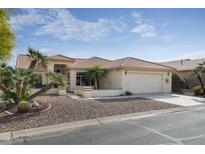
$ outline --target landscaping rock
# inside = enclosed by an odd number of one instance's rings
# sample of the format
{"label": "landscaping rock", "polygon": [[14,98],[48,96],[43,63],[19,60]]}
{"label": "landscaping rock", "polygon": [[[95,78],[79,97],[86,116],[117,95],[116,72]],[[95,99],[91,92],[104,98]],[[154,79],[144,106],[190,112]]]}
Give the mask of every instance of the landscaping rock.
{"label": "landscaping rock", "polygon": [[142,98],[123,98],[117,99],[95,100],[89,100],[83,101],[75,100],[67,96],[61,96],[49,95],[45,94],[47,95],[41,96],[36,98],[34,102],[44,103],[51,104],[51,108],[47,111],[43,112],[35,112],[30,114],[14,115],[7,115],[0,112],[0,132],[4,132],[39,127],[58,124],[68,122],[76,121],[85,120],[104,117],[132,113],[137,112],[141,112],[155,110],[177,107],[177,105],[170,104],[157,101],[153,100],[150,100]]}
{"label": "landscaping rock", "polygon": [[0,110],[5,110],[6,108],[6,104],[4,103],[0,103]]}
{"label": "landscaping rock", "polygon": [[34,100],[31,102],[31,106],[34,107],[39,107],[40,106],[39,103],[35,100]]}

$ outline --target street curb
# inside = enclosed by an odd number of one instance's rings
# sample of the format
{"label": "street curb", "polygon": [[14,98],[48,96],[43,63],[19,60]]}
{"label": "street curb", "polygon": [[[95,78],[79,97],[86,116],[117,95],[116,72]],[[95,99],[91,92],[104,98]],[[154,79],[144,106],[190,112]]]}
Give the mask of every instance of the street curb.
{"label": "street curb", "polygon": [[134,113],[119,115],[107,117],[99,118],[88,120],[78,121],[65,123],[61,124],[53,125],[42,127],[26,129],[15,131],[10,132],[0,133],[0,142],[3,141],[8,141],[12,140],[16,138],[25,137],[32,137],[41,135],[45,135],[51,133],[56,133],[66,131],[70,131],[78,128],[95,125],[102,125],[110,122],[119,121],[123,121],[127,120],[144,118],[152,116],[154,116],[167,113],[171,113],[175,112],[186,111],[190,109],[186,107],[178,107],[176,108],[172,108],[159,110]]}

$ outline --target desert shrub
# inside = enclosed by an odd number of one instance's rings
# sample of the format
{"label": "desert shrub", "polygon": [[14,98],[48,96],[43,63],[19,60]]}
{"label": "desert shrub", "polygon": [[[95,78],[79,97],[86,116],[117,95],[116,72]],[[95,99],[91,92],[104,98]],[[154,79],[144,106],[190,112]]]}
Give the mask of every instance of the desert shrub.
{"label": "desert shrub", "polygon": [[30,96],[30,94],[31,93],[27,92],[26,93],[20,96],[20,100],[23,101],[28,101]]}
{"label": "desert shrub", "polygon": [[194,86],[192,89],[195,95],[203,95],[203,90],[201,85],[196,85],[198,86]]}
{"label": "desert shrub", "polygon": [[21,101],[17,106],[17,107],[19,113],[23,113],[28,112],[31,108],[31,104],[30,106],[29,102],[25,101]]}
{"label": "desert shrub", "polygon": [[175,73],[173,73],[172,76],[172,92],[181,92],[183,88],[184,90],[185,88],[185,83],[181,77]]}
{"label": "desert shrub", "polygon": [[126,90],[125,95],[129,96],[132,95],[132,92],[127,91]]}
{"label": "desert shrub", "polygon": [[14,92],[8,91],[6,92],[1,94],[1,96],[2,100],[3,100],[8,103],[14,103],[14,100],[18,99],[17,98],[16,94]]}

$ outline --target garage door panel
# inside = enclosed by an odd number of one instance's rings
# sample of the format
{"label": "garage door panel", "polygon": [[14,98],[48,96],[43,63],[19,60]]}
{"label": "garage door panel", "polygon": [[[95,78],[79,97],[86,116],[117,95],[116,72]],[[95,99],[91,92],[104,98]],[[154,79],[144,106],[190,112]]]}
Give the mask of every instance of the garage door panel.
{"label": "garage door panel", "polygon": [[128,75],[128,87],[129,91],[133,92],[134,93],[157,93],[162,92],[162,74],[143,74],[135,73],[131,73],[129,74]]}

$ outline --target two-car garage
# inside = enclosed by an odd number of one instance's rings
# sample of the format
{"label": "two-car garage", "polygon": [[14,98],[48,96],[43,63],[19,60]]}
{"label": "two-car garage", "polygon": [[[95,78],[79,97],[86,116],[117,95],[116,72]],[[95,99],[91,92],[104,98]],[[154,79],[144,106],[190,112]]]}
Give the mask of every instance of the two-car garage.
{"label": "two-car garage", "polygon": [[147,73],[139,73],[131,72],[127,74],[128,91],[132,92],[133,93],[159,93],[163,92],[163,74],[157,73],[153,74]]}
{"label": "two-car garage", "polygon": [[123,91],[129,91],[133,93],[133,94],[142,93],[170,93],[171,91],[171,73],[165,72],[161,72],[143,71],[131,71],[131,70],[124,73],[123,87]]}

